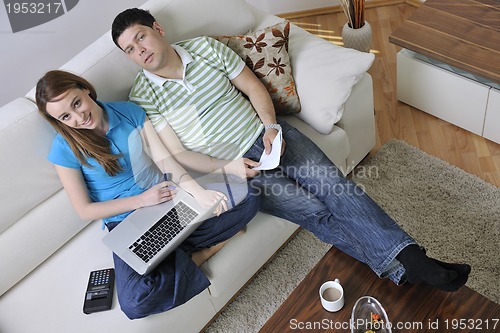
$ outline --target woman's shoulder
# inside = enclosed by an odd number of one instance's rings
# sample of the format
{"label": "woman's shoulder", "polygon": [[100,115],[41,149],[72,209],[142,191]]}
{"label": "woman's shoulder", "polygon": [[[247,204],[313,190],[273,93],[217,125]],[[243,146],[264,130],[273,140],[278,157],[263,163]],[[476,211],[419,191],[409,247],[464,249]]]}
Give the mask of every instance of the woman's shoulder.
{"label": "woman's shoulder", "polygon": [[135,125],[141,125],[144,123],[146,114],[144,110],[139,106],[133,102],[125,101],[114,101],[112,102],[101,102],[104,107],[110,112],[110,111],[114,113],[118,118],[127,120],[131,122]]}
{"label": "woman's shoulder", "polygon": [[59,133],[57,133],[52,142],[50,150],[51,154],[64,154],[69,153],[73,154],[69,144],[65,138]]}
{"label": "woman's shoulder", "polygon": [[128,101],[116,101],[106,102],[98,101],[105,106],[113,109],[120,112],[131,111],[136,111],[141,108],[136,104],[132,102]]}
{"label": "woman's shoulder", "polygon": [[104,102],[99,100],[96,102],[108,112],[112,112],[116,114],[124,116],[130,114],[137,114],[144,113],[143,109],[135,103],[128,101],[112,101],[110,102],[106,101]]}
{"label": "woman's shoulder", "polygon": [[48,160],[53,163],[59,165],[72,168],[79,168],[81,164],[80,164],[66,140],[62,135],[58,133],[53,139],[51,148],[48,155]]}
{"label": "woman's shoulder", "polygon": [[57,133],[52,142],[52,147],[57,146],[68,146],[67,140],[59,133]]}

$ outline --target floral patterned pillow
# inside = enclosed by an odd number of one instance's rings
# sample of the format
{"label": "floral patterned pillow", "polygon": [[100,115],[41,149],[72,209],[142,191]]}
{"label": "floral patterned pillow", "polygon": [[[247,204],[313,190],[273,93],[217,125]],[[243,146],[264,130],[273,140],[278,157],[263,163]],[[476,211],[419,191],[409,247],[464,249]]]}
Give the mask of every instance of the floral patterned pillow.
{"label": "floral patterned pillow", "polygon": [[246,64],[264,84],[270,93],[277,114],[287,114],[300,112],[300,103],[295,86],[288,51],[290,25],[290,21],[284,21],[277,24],[259,31],[253,32],[246,35],[230,36],[215,36],[213,37],[226,45],[234,51],[244,60]]}

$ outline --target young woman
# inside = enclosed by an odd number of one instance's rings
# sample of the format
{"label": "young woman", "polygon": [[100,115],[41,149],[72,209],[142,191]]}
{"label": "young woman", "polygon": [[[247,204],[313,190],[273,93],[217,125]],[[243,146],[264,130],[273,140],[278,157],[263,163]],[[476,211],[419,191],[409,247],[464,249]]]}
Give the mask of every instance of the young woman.
{"label": "young woman", "polygon": [[[146,206],[155,205],[172,199],[176,192],[174,184],[189,192],[203,207],[211,207],[219,201],[214,212],[216,216],[204,222],[184,243],[149,274],[142,276],[135,272],[113,253],[118,296],[121,308],[129,318],[133,319],[164,311],[184,303],[207,287],[210,282],[198,267],[222,247],[229,238],[239,233],[255,215],[259,208],[259,196],[249,193],[236,205],[227,210],[227,196],[219,191],[204,189],[180,166],[164,147],[143,110],[133,102],[98,102],[96,90],[86,79],[64,71],[50,71],[39,80],[36,90],[36,103],[41,114],[54,128],[58,133],[53,142],[48,158],[53,163],[74,208],[83,220],[101,219],[110,231],[135,209]],[[163,174],[171,174],[171,181],[164,181]]]}

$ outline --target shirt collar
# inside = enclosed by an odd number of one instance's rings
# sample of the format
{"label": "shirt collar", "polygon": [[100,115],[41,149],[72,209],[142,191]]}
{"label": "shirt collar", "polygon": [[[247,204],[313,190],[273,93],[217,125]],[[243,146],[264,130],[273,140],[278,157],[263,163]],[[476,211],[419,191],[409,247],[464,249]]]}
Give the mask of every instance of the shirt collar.
{"label": "shirt collar", "polygon": [[106,104],[97,100],[96,102],[101,108],[102,106],[103,111],[106,112],[108,120],[108,131],[105,133],[107,134],[115,127],[119,124],[121,120],[120,119],[115,113],[113,109]]}
{"label": "shirt collar", "polygon": [[[175,44],[171,44],[172,48],[174,49],[181,59],[183,66],[184,70],[183,77],[185,77],[185,73],[187,65],[193,61],[193,59],[190,53],[186,50],[180,46]],[[157,85],[161,87],[165,82],[170,81],[176,81],[176,80],[164,78],[146,70],[142,70],[147,78]]]}

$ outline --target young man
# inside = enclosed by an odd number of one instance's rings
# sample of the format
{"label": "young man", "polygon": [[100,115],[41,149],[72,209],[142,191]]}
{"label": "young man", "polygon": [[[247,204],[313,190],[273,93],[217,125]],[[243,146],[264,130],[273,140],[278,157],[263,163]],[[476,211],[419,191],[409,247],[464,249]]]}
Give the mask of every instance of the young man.
{"label": "young man", "polygon": [[[251,186],[260,191],[262,202],[261,211],[287,219],[314,233],[320,239],[335,246],[355,258],[367,264],[379,277],[387,277],[398,284],[408,281],[412,283],[422,282],[443,290],[454,291],[466,283],[470,270],[470,265],[444,263],[426,256],[424,251],[370,198],[353,182],[343,177],[341,173],[313,142],[285,122],[277,122],[271,99],[266,89],[239,57],[224,45],[210,38],[200,37],[170,45],[165,37],[165,31],[149,12],[139,9],[128,9],[118,15],[113,22],[112,35],[114,42],[130,59],[143,68],[136,78],[129,99],[145,109],[163,143],[185,167],[207,174],[221,170],[247,178]],[[261,172],[254,169],[263,151],[269,152],[273,149],[272,141],[282,131],[283,141],[280,165],[277,169]]]}

